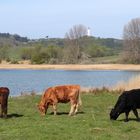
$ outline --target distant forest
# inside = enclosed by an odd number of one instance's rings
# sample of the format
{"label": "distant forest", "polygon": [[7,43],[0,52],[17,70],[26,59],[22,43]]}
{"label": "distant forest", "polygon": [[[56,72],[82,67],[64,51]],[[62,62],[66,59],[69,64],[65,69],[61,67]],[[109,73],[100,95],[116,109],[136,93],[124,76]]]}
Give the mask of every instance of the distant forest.
{"label": "distant forest", "polygon": [[[20,35],[14,34],[14,35],[7,33],[0,33],[0,61],[1,63],[3,59],[4,60],[10,63],[18,63],[23,60],[28,60],[32,64],[44,64],[42,63],[51,64],[77,64],[75,63],[83,64],[104,63],[118,63],[120,54],[122,49],[122,40],[110,38],[103,38],[90,36],[85,36],[78,38],[77,42],[72,42],[67,40],[67,38],[48,38],[48,37],[40,39],[32,40],[34,39],[29,39],[26,37],[21,37]],[[79,49],[77,54],[76,55],[77,49],[77,43]]]}

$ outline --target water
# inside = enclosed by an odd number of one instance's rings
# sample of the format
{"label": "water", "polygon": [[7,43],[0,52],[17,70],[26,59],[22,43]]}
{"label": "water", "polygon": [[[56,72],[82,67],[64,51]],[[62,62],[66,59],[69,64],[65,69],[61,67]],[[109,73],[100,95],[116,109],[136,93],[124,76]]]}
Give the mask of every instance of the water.
{"label": "water", "polygon": [[79,84],[84,87],[98,87],[107,86],[107,87],[115,85],[120,81],[127,81],[131,78],[140,74],[140,72],[134,71],[126,71],[106,70],[93,70],[95,71],[89,70],[85,70],[81,71],[75,70],[77,71],[65,70],[0,70],[0,86],[5,86],[9,87],[10,91],[11,91],[10,95],[14,96],[22,94],[20,93],[23,92],[32,92],[30,91],[41,92],[45,90],[45,89],[51,86],[66,84]]}

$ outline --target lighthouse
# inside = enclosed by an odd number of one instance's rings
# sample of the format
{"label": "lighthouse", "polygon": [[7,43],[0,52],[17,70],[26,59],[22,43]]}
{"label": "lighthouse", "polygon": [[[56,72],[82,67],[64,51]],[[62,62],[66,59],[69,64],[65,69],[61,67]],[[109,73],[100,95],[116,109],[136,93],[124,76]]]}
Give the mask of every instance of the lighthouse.
{"label": "lighthouse", "polygon": [[88,26],[87,32],[87,36],[91,36],[91,31],[89,27]]}

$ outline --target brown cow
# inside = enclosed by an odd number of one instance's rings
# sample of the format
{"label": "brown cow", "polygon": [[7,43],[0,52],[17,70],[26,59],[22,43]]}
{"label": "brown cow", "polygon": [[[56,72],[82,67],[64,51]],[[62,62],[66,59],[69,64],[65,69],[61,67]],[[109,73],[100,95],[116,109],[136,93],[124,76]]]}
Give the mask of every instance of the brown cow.
{"label": "brown cow", "polygon": [[0,87],[0,100],[1,108],[1,112],[0,116],[3,117],[7,117],[7,113],[8,101],[9,92],[10,92],[8,88],[6,87]]}
{"label": "brown cow", "polygon": [[61,102],[59,103],[65,103],[70,102],[71,104],[71,108],[69,114],[70,116],[76,114],[78,110],[78,106],[81,105],[80,90],[80,86],[78,85],[62,85],[64,86],[60,86],[52,87],[48,88],[42,96],[42,98],[38,106],[39,110],[43,116],[44,115],[45,115],[50,104],[53,107],[54,115],[58,114],[57,113],[57,107],[56,109],[57,103]]}

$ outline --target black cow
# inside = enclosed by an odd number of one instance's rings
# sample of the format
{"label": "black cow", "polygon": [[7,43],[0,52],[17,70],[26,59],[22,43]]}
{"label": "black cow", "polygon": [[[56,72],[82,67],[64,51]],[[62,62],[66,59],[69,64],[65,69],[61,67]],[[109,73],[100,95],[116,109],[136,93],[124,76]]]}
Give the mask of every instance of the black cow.
{"label": "black cow", "polygon": [[140,108],[140,89],[135,89],[128,91],[124,91],[119,97],[117,102],[114,108],[111,110],[110,115],[110,119],[115,120],[116,120],[121,113],[125,113],[126,117],[126,121],[125,119],[126,122],[129,121],[128,116],[130,111],[132,110],[136,117],[139,122],[140,120],[138,114],[137,109]]}

